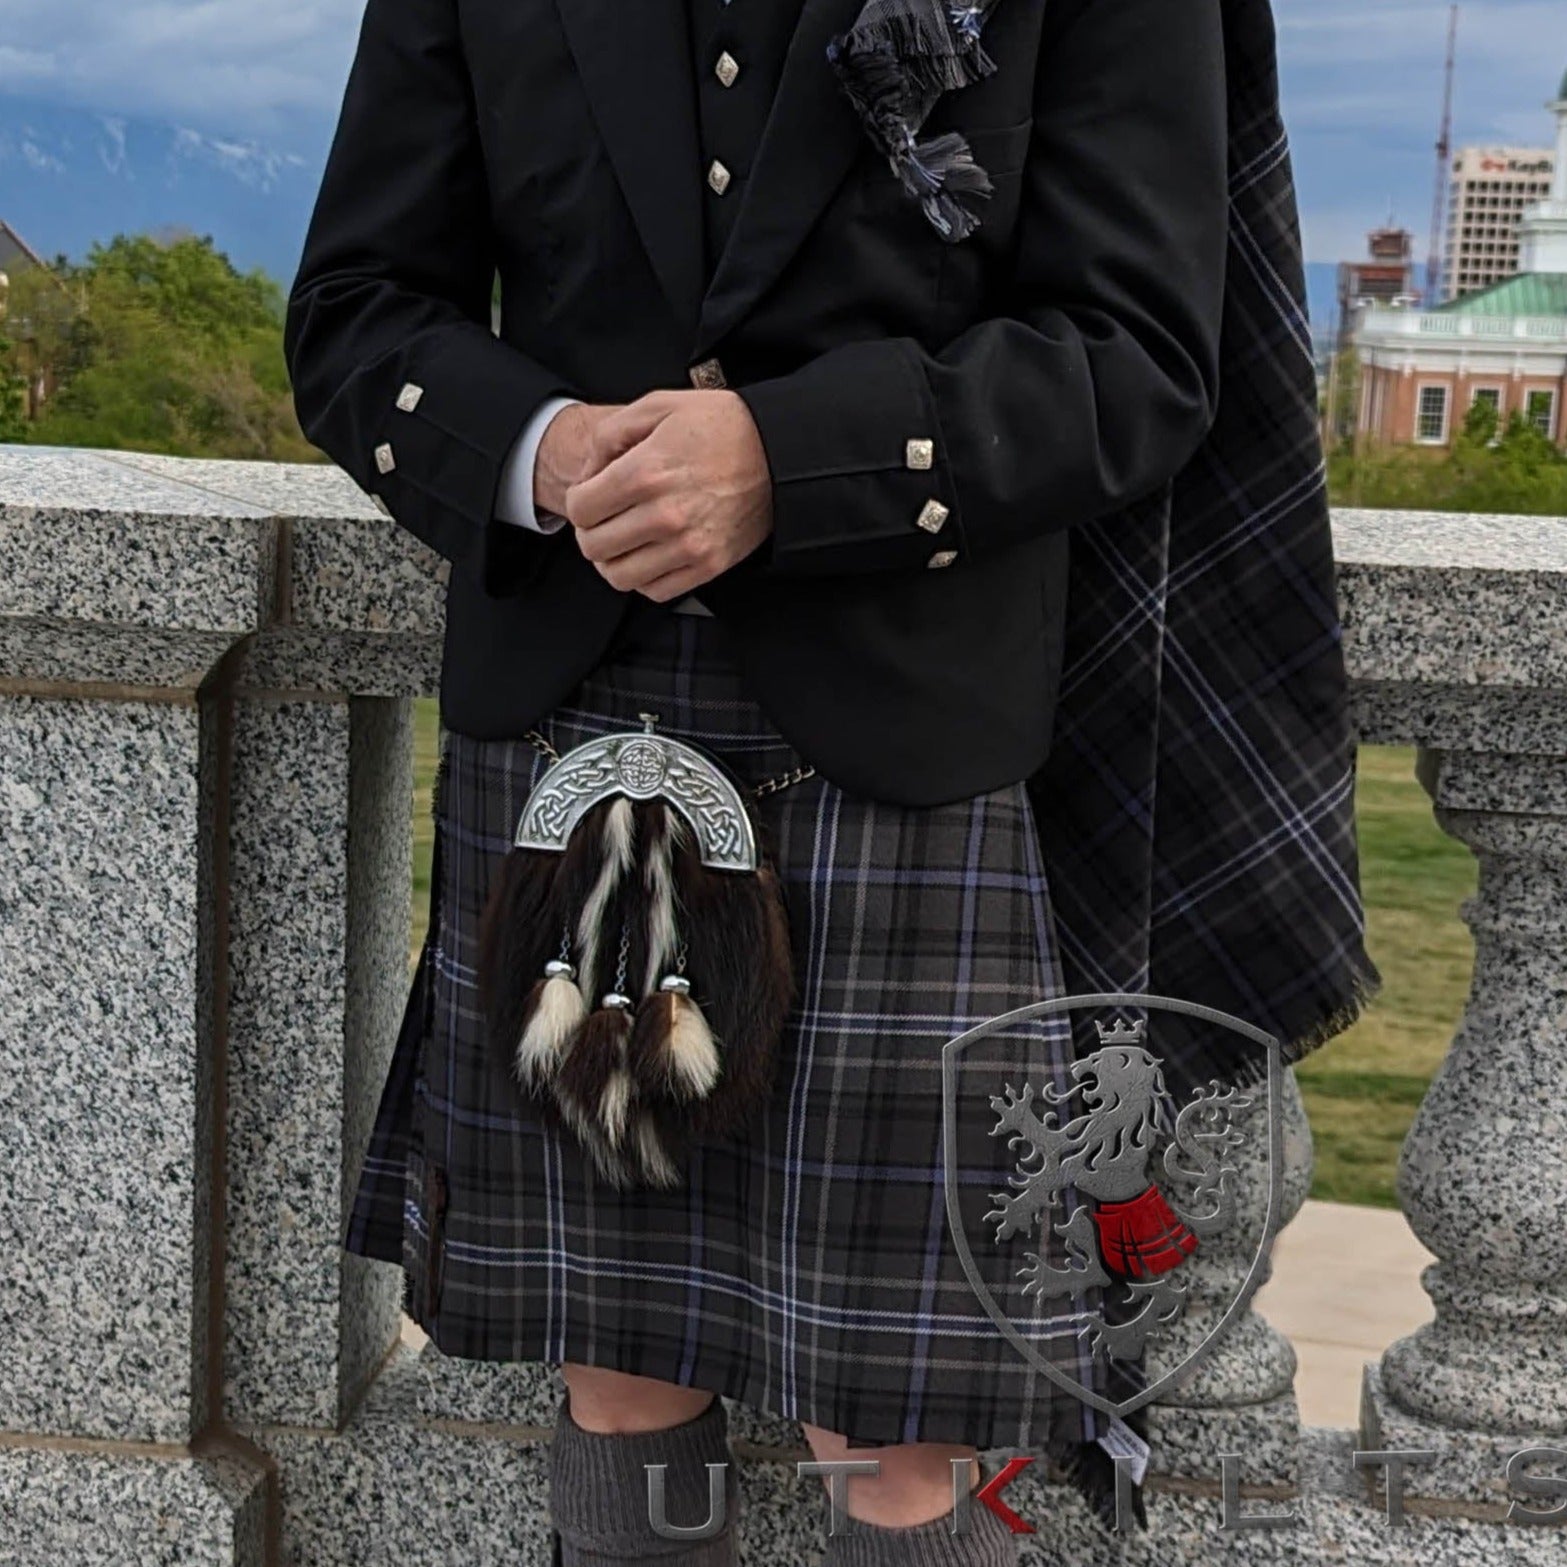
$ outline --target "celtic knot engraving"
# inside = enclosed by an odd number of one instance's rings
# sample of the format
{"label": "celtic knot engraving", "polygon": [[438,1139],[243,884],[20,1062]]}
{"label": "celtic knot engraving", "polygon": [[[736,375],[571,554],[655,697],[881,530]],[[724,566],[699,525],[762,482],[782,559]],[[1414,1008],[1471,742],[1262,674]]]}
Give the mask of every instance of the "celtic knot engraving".
{"label": "celtic knot engraving", "polygon": [[740,793],[723,771],[695,748],[653,733],[603,735],[573,749],[547,770],[531,792],[519,820],[515,841],[519,847],[561,851],[575,825],[594,805],[619,793],[635,799],[663,798],[685,818],[696,839],[703,863],[713,868],[752,871],[758,866],[754,833]]}

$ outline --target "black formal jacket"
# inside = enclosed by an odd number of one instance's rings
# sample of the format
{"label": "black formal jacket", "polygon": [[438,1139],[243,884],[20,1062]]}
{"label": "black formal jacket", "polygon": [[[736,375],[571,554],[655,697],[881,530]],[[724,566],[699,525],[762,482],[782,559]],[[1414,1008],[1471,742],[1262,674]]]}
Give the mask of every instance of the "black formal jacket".
{"label": "black formal jacket", "polygon": [[[983,29],[993,74],[939,98],[923,133],[960,129],[995,186],[976,234],[948,244],[903,192],[841,91],[824,50],[853,21],[861,0],[805,0],[726,249],[708,278],[703,253],[704,176],[683,0],[370,0],[287,312],[285,345],[299,418],[308,436],[452,565],[441,693],[445,724],[480,738],[519,734],[561,700],[602,655],[627,614],[671,611],[612,588],[580,554],[571,528],[543,537],[493,517],[502,461],[534,408],[555,392],[620,403],[657,387],[690,386],[693,367],[715,358],[755,418],[772,473],[775,530],[765,545],[698,591],[733,633],[748,683],[773,722],[824,777],[849,791],[916,806],[964,798],[1029,776],[1047,755],[1060,670],[1070,529],[1159,491],[1189,460],[1214,418],[1227,234],[1226,99],[1220,0],[1001,0]],[[910,466],[910,442],[932,442],[930,467]],[[918,522],[933,499],[948,513],[934,532]],[[503,302],[498,336],[490,324],[495,274]]]}

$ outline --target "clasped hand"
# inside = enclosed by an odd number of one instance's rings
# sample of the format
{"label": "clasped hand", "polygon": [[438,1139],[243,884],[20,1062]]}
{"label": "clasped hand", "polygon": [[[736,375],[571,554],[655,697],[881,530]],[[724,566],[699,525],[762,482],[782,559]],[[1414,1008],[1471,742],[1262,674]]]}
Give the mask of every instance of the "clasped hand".
{"label": "clasped hand", "polygon": [[763,543],[772,529],[771,479],[760,437],[744,401],[732,390],[660,389],[623,405],[580,404],[564,409],[547,427],[535,467],[535,494],[539,504],[565,515],[581,552],[613,587],[664,602],[682,596],[727,570]]}

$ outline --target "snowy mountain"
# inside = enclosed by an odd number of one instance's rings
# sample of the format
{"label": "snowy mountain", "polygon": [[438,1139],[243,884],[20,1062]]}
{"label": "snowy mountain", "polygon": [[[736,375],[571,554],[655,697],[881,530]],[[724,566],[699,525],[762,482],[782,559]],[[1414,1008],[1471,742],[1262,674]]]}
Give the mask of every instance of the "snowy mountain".
{"label": "snowy mountain", "polygon": [[108,114],[0,92],[0,214],[46,261],[60,252],[82,261],[92,240],[108,241],[117,232],[161,232],[170,228],[208,235],[241,271],[260,265],[285,286],[293,276],[320,173],[320,162],[248,141],[211,135],[176,125]]}
{"label": "snowy mountain", "polygon": [[[260,264],[286,287],[295,271],[330,132],[323,127],[315,158],[283,152],[250,141],[212,136],[170,124],[110,115],[0,93],[0,215],[46,260],[62,250],[80,260],[92,239],[107,240],[116,232],[157,231],[170,224],[209,234],[241,271]],[[1337,267],[1315,262],[1307,268],[1312,335],[1322,341],[1332,327]]]}

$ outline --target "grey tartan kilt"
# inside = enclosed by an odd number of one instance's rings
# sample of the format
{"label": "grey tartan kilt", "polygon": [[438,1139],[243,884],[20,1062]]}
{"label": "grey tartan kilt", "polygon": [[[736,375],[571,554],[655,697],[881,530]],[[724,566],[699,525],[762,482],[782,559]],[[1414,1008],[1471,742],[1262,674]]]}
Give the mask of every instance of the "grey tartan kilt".
{"label": "grey tartan kilt", "polygon": [[[346,1229],[349,1250],[403,1264],[406,1308],[444,1353],[474,1359],[590,1363],[698,1387],[871,1444],[947,1441],[1023,1451],[1096,1431],[1093,1417],[1030,1363],[987,1314],[952,1242],[944,1184],[942,1046],[967,1028],[1062,991],[1051,911],[1032,809],[1022,782],[958,803],[917,809],[853,796],[816,776],[762,799],[788,903],[798,991],[767,1114],[748,1137],[698,1147],[682,1189],[621,1191],[602,1181],[568,1134],[538,1121],[486,1044],[475,981],[477,923],[527,794],[548,762],[525,738],[488,740],[445,734],[436,792],[432,920]],[[718,754],[746,785],[786,772],[803,761],[746,692],[721,621],[671,614],[616,651],[538,727],[559,751],[657,712],[662,732]],[[1065,1082],[1070,1030],[1060,1017],[1022,1022],[964,1052],[953,1188],[976,1268],[1009,1319],[1042,1356],[1092,1386],[1092,1368],[1066,1301],[1038,1302],[1020,1272],[1039,1236],[997,1243],[982,1217],[1017,1166],[988,1104],[1005,1082]]]}

